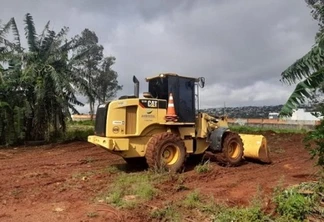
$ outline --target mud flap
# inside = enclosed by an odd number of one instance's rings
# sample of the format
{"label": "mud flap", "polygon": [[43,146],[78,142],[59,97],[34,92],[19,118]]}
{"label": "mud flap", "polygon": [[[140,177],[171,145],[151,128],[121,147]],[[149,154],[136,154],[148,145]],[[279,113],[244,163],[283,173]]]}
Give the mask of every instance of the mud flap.
{"label": "mud flap", "polygon": [[210,147],[211,151],[213,152],[217,152],[222,151],[222,140],[224,132],[228,130],[230,128],[223,127],[219,127],[221,128],[216,129],[213,131],[212,131],[210,136],[209,137],[209,141],[211,142]]}

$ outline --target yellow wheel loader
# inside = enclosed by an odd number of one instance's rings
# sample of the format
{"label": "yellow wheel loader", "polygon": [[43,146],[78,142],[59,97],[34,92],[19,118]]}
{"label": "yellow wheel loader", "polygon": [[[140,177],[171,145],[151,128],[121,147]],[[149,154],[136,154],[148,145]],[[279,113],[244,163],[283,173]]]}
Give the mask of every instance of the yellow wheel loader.
{"label": "yellow wheel loader", "polygon": [[143,97],[139,99],[139,81],[133,75],[134,89],[134,95],[121,97],[117,100],[98,105],[95,121],[95,134],[88,137],[89,142],[106,149],[110,152],[120,156],[129,164],[143,162],[147,164],[149,168],[165,168],[170,171],[178,172],[183,169],[186,159],[191,156],[200,156],[207,152],[217,154],[222,162],[231,166],[237,166],[247,158],[255,159],[267,163],[271,162],[265,136],[259,135],[240,134],[230,131],[226,116],[218,117],[199,112],[199,88],[204,87],[205,81],[204,77],[195,78],[183,76],[173,73],[163,73],[145,80],[148,82],[148,92],[143,92]]}

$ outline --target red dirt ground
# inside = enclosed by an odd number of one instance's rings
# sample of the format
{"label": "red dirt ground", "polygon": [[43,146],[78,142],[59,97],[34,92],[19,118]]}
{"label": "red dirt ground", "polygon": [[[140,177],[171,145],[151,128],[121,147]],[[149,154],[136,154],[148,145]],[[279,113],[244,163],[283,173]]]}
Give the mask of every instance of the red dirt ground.
{"label": "red dirt ground", "polygon": [[[98,194],[107,190],[107,186],[114,180],[116,174],[104,172],[102,171],[112,165],[122,165],[126,163],[119,157],[113,155],[102,149],[85,142],[75,142],[67,144],[50,145],[35,147],[19,147],[0,150],[0,221],[83,221],[146,221],[150,220],[148,213],[151,207],[162,207],[166,202],[183,198],[185,194],[196,189],[209,196],[213,195],[216,200],[223,201],[233,205],[245,205],[261,190],[266,209],[274,189],[280,181],[286,186],[316,179],[315,174],[314,162],[304,148],[302,143],[303,135],[295,134],[277,134],[269,132],[266,135],[271,152],[271,157],[273,161],[271,165],[249,162],[239,167],[233,168],[224,168],[213,162],[211,171],[205,174],[199,174],[194,170],[188,170],[182,174],[184,182],[189,191],[176,191],[171,180],[158,186],[162,193],[159,197],[138,208],[120,211],[115,208],[104,203],[98,203],[95,199]],[[98,217],[89,217],[90,212],[96,212]],[[98,173],[90,175],[89,171]],[[190,221],[196,221],[192,217]]]}

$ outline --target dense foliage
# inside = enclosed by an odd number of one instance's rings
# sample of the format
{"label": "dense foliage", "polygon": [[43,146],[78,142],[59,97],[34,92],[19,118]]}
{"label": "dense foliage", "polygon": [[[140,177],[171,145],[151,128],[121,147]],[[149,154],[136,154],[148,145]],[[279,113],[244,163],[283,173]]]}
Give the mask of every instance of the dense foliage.
{"label": "dense foliage", "polygon": [[[294,109],[307,101],[313,103],[314,110],[316,114],[323,117],[324,116],[323,101],[322,97],[324,92],[324,0],[305,0],[307,4],[312,10],[311,12],[314,19],[318,21],[319,29],[315,37],[315,43],[309,52],[290,66],[281,74],[282,76],[281,80],[288,84],[294,84],[298,82],[295,89],[284,106],[281,111],[281,115],[286,116],[291,115]],[[308,134],[306,138],[306,145],[310,150],[313,157],[318,157],[318,164],[324,166],[324,124],[324,120],[322,120],[320,125],[316,127],[315,131]]]}
{"label": "dense foliage", "polygon": [[295,62],[285,70],[281,73],[281,81],[287,84],[294,84],[298,83],[295,89],[281,110],[281,116],[287,116],[291,115],[294,109],[298,108],[298,106],[307,102],[311,102],[315,100],[317,104],[323,102],[318,100],[319,96],[321,96],[323,92],[324,80],[324,11],[324,1],[318,0],[305,0],[308,6],[312,9],[311,12],[314,19],[318,21],[319,26],[319,30],[315,38],[315,43],[309,52]]}
{"label": "dense foliage", "polygon": [[[305,138],[306,148],[310,150],[311,155],[313,158],[317,158],[317,164],[323,167],[324,167],[324,121],[321,121],[319,125],[317,125],[314,131],[309,132]],[[324,106],[321,106],[321,113],[324,114]]]}
{"label": "dense foliage", "polygon": [[[0,26],[0,144],[11,144],[31,140],[48,140],[52,136],[62,135],[66,130],[66,122],[72,113],[78,113],[75,105],[85,105],[78,99],[78,95],[85,95],[92,106],[96,100],[103,102],[113,96],[121,88],[117,80],[118,74],[111,69],[112,64],[106,61],[114,61],[114,57],[103,58],[103,46],[98,46],[98,39],[94,33],[86,28],[81,35],[68,39],[68,28],[64,27],[57,32],[50,29],[50,21],[46,24],[41,34],[37,34],[32,16],[26,13],[24,24],[25,37],[27,41],[27,48],[22,47],[21,37],[14,18]],[[97,74],[84,71],[89,65]],[[10,35],[14,36],[12,41],[6,37]],[[98,93],[97,87],[101,89]]]}

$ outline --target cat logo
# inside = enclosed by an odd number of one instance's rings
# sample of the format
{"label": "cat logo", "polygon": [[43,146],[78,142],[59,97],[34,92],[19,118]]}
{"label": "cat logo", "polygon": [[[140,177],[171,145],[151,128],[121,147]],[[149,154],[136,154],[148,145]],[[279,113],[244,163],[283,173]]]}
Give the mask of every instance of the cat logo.
{"label": "cat logo", "polygon": [[158,105],[158,101],[154,101],[148,100],[148,107],[151,107],[156,108]]}

